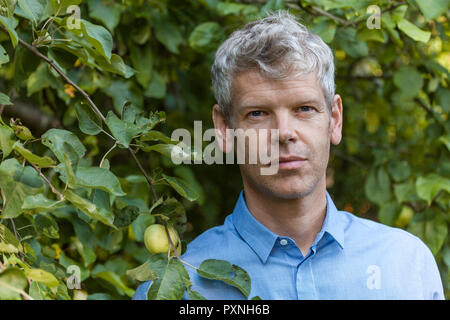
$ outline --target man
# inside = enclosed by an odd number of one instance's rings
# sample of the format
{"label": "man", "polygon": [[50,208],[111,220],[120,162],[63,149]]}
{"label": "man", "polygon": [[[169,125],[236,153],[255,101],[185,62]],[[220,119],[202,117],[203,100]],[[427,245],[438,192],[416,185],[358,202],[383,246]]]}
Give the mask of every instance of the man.
{"label": "man", "polygon": [[[269,165],[260,163],[239,165],[244,186],[232,214],[226,217],[224,224],[207,230],[190,243],[182,259],[197,268],[204,259],[219,259],[226,260],[245,269],[251,277],[251,291],[249,297],[259,296],[263,299],[443,299],[443,289],[438,269],[432,253],[420,239],[403,230],[386,226],[337,209],[326,189],[326,170],[329,158],[330,142],[336,145],[341,141],[343,108],[341,96],[335,94],[333,54],[330,49],[318,36],[311,33],[291,15],[285,12],[278,12],[268,17],[251,23],[233,33],[218,49],[212,71],[214,90],[218,103],[213,108],[213,118],[219,145],[224,152],[230,152],[230,140],[226,138],[226,130],[240,128],[244,130],[278,129],[279,141],[278,172],[270,175],[262,175],[260,169]],[[200,277],[193,268],[187,267],[194,289],[208,299],[245,299],[239,290],[218,280],[210,280]],[[134,298],[143,299],[150,283],[139,286]]]}

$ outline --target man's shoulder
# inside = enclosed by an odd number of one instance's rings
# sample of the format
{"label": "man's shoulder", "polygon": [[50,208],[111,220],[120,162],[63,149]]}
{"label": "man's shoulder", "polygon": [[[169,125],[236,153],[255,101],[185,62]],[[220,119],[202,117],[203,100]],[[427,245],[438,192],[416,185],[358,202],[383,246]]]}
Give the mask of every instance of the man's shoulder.
{"label": "man's shoulder", "polygon": [[345,215],[348,222],[347,224],[348,238],[360,239],[361,236],[369,242],[375,242],[381,245],[383,244],[390,245],[392,249],[395,247],[406,249],[418,250],[418,249],[427,251],[429,249],[423,241],[417,236],[401,228],[391,226],[366,218],[360,217],[352,213],[345,211],[339,211],[339,213]]}
{"label": "man's shoulder", "polygon": [[183,255],[183,259],[192,263],[198,263],[206,259],[225,259],[229,253],[227,249],[236,248],[241,241],[231,221],[233,215],[229,214],[225,219],[224,224],[212,227],[203,232],[191,241],[188,244],[185,252]]}

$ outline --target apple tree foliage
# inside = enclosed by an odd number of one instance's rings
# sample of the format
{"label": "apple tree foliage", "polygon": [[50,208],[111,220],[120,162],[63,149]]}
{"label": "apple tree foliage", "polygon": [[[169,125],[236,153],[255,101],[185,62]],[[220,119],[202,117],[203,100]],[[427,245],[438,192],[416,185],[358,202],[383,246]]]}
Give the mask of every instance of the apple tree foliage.
{"label": "apple tree foliage", "polygon": [[193,132],[193,120],[203,120],[204,129],[211,126],[211,107],[214,103],[209,73],[216,49],[229,34],[246,23],[265,15],[268,10],[288,9],[330,45],[335,55],[337,92],[343,97],[344,111],[343,141],[332,149],[326,184],[338,207],[364,217],[407,230],[423,239],[436,257],[448,298],[450,273],[450,243],[448,235],[450,212],[450,95],[449,84],[450,61],[448,0],[405,0],[301,0],[297,1],[141,0],[0,0],[0,209],[0,299],[129,299],[141,281],[153,280],[147,295],[149,299],[179,299],[187,292],[191,299],[202,299],[201,294],[192,290],[187,268],[195,268],[199,276],[222,281],[236,287],[249,299],[251,281],[244,269],[225,261],[208,259],[199,266],[189,266],[176,255],[150,254],[143,244],[144,230],[153,223],[174,226],[181,236],[184,250],[188,241],[209,227],[223,223],[223,217],[230,212],[241,187],[237,166],[174,165],[169,158],[175,143],[169,136],[175,128],[186,128]]}

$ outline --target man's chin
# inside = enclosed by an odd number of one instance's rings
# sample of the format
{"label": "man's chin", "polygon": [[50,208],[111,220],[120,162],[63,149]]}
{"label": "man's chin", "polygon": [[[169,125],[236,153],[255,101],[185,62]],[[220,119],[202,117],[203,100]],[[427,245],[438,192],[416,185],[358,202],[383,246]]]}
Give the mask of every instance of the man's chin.
{"label": "man's chin", "polygon": [[300,199],[310,194],[313,190],[313,188],[308,188],[304,185],[295,187],[294,186],[290,187],[285,185],[281,186],[277,186],[271,185],[273,186],[264,186],[262,192],[270,197],[275,198],[282,200],[291,200]]}

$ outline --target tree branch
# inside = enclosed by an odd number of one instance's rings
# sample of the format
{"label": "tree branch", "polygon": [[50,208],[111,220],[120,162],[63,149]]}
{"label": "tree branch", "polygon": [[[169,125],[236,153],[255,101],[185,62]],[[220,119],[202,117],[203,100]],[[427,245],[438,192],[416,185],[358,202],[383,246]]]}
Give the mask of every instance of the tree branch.
{"label": "tree branch", "polygon": [[348,21],[332,14],[316,6],[311,6],[311,9],[324,16],[328,17],[337,22],[343,25],[343,26],[347,26],[352,25],[350,26],[356,27],[356,25],[354,22],[350,21]]}
{"label": "tree branch", "polygon": [[34,164],[30,162],[29,162],[38,173],[44,180],[49,186],[54,194],[58,195],[58,196],[62,202],[63,200],[64,202],[65,198],[51,183],[45,176],[38,167]]}
{"label": "tree branch", "polygon": [[[11,217],[10,220],[14,233],[14,234],[16,238],[19,242],[20,244],[21,240],[19,238],[16,227],[14,221],[13,217],[12,219]],[[24,258],[21,252],[19,251],[18,253],[20,258],[22,261],[23,263],[24,259]]]}

